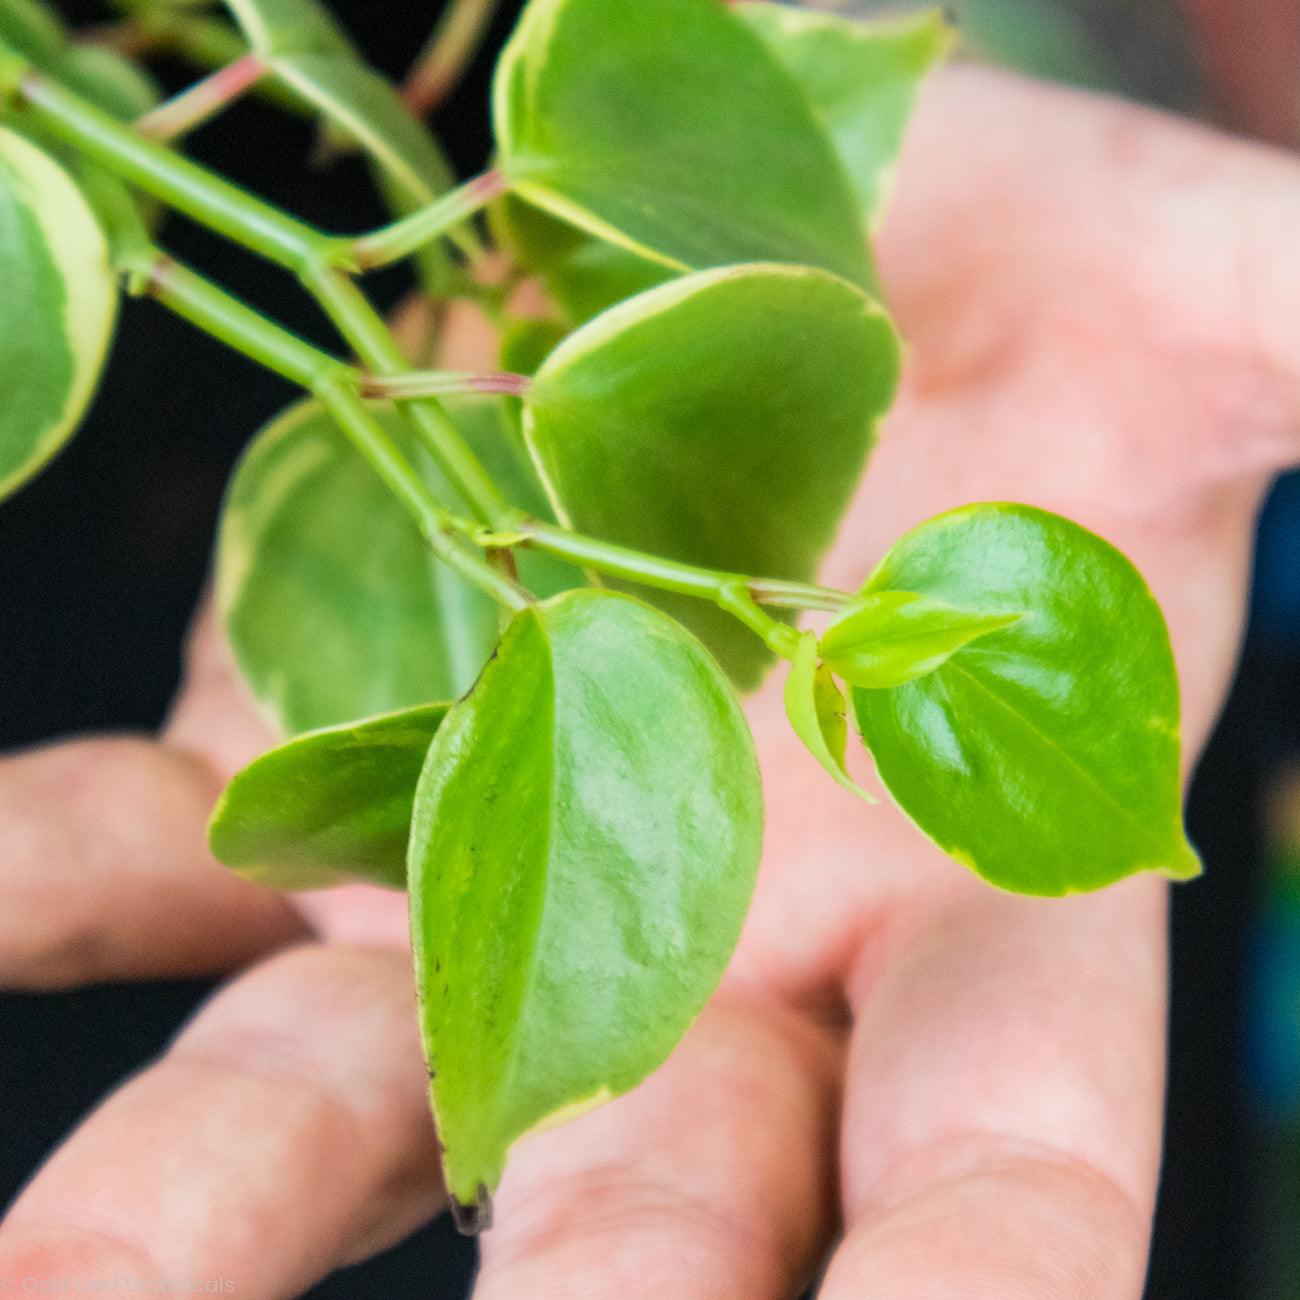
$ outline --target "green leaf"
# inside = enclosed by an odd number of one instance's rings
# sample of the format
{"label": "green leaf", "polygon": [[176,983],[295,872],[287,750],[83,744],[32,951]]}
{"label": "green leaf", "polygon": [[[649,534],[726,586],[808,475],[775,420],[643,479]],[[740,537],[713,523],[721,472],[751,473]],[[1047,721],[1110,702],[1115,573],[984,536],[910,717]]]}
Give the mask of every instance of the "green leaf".
{"label": "green leaf", "polygon": [[406,887],[406,855],[415,790],[432,739],[447,712],[447,704],[432,704],[300,736],[267,753],[237,774],[227,786],[209,822],[209,841],[214,855],[246,878],[285,891],[321,889],[359,879],[400,890]]}
{"label": "green leaf", "polygon": [[884,213],[905,131],[923,77],[951,51],[955,35],[939,11],[894,20],[866,23],[771,3],[743,3],[736,10],[759,33],[802,88],[815,113],[829,131],[857,193],[865,223],[874,228]]}
{"label": "green leaf", "polygon": [[964,646],[981,637],[1011,626],[1022,616],[1018,613],[993,614],[955,607],[942,600],[905,591],[875,591],[856,600],[825,632],[819,647],[832,670],[851,685],[871,689],[892,688],[933,671]]}
{"label": "green leaf", "polygon": [[0,499],[32,477],[68,440],[90,403],[104,363],[116,318],[118,296],[104,235],[75,183],[56,162],[24,137],[0,127],[0,270],[4,284],[4,305],[0,315],[0,461]]}
{"label": "green leaf", "polygon": [[[746,266],[693,274],[639,296],[604,314],[567,339],[540,368],[524,405],[525,434],[561,511],[578,530],[669,558],[752,576],[811,580],[863,469],[877,419],[889,407],[897,382],[900,347],[884,311],[855,287],[823,272],[805,268]],[[665,594],[655,600],[699,634],[740,686],[753,687],[770,658],[759,642],[720,611],[697,600]]]}
{"label": "green leaf", "polygon": [[785,701],[787,716],[794,731],[823,768],[842,786],[869,804],[878,802],[850,777],[846,764],[847,733],[846,702],[828,667],[819,663],[816,636],[811,632],[801,635],[793,664],[786,680]]}
{"label": "green leaf", "polygon": [[[491,600],[436,561],[406,512],[315,402],[296,404],[260,434],[244,455],[229,489],[218,547],[218,603],[238,663],[257,700],[281,729],[291,734],[458,695],[472,684],[497,638],[497,608]],[[540,488],[505,414],[505,400],[464,399],[447,403],[457,424],[506,492],[526,510],[548,513]],[[454,494],[409,433],[409,425],[388,408],[376,408],[376,415],[443,500],[458,505]],[[582,582],[577,571],[540,555],[520,555],[522,580],[545,596]]]}
{"label": "green leaf", "polygon": [[742,714],[724,677],[702,648],[667,617],[628,597],[587,590],[519,613],[473,692],[452,709],[434,741],[416,797],[409,863],[413,941],[422,1023],[449,1189],[471,1222],[481,1222],[511,1144],[525,1133],[632,1088],[664,1061],[713,991],[733,950],[755,882],[762,832],[761,788],[754,749]]}
{"label": "green leaf", "polygon": [[754,31],[716,0],[658,0],[653,4],[613,4],[606,0],[531,0],[499,62],[494,89],[494,123],[504,172],[521,197],[609,241],[678,269],[699,269],[738,262],[775,261],[818,266],[865,285],[873,280],[851,187],[832,143],[797,87]]}
{"label": "green leaf", "polygon": [[1160,609],[1132,564],[1108,543],[1065,519],[1025,505],[974,505],[942,516],[908,534],[888,553],[865,587],[866,594],[901,589],[992,615],[1018,609],[1025,615],[1013,625],[965,645],[931,673],[891,690],[852,690],[856,720],[890,794],[921,830],[949,854],[997,886],[1031,895],[1060,895],[1099,888],[1143,870],[1156,870],[1178,880],[1199,874],[1198,858],[1185,839],[1181,816],[1178,683],[1168,634]]}

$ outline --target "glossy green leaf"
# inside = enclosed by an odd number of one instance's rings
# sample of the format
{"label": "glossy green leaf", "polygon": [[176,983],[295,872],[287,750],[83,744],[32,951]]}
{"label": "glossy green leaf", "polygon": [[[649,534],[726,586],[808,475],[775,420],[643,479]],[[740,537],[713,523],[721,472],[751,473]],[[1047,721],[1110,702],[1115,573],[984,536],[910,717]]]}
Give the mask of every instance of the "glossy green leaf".
{"label": "glossy green leaf", "polygon": [[248,879],[285,891],[321,889],[360,879],[399,890],[406,887],[406,855],[415,791],[432,739],[448,710],[446,704],[431,704],[297,737],[252,762],[229,782],[208,824],[213,855]]}
{"label": "glossy green leaf", "polygon": [[[900,353],[892,325],[881,309],[850,284],[814,269],[749,266],[697,273],[641,295],[598,317],[565,341],[540,368],[524,405],[525,434],[564,516],[579,530],[659,555],[749,575],[810,580],[862,472],[876,421],[893,400]],[[754,687],[770,657],[755,638],[710,604],[666,594],[655,599],[699,634],[740,686]]]}
{"label": "glossy green leaf", "polygon": [[430,132],[407,109],[393,86],[364,62],[349,39],[317,0],[227,0],[228,6],[256,51],[266,57],[281,82],[319,112],[370,156],[399,191],[399,208],[430,202],[452,185],[452,175]]}
{"label": "glossy green leaf", "polygon": [[0,127],[0,271],[5,289],[0,317],[0,459],[0,498],[8,495],[37,472],[65,444],[86,411],[101,373],[116,319],[118,296],[104,235],[74,182],[56,162],[26,138]]}
{"label": "glossy green leaf", "polygon": [[847,735],[847,703],[829,668],[818,660],[817,637],[811,632],[801,635],[796,655],[786,681],[785,702],[787,716],[794,731],[823,768],[843,787],[869,804],[877,801],[850,777],[846,763]]}
{"label": "glossy green leaf", "polygon": [[[228,495],[218,549],[218,601],[236,658],[257,700],[284,731],[291,734],[440,699],[454,698],[471,686],[498,635],[495,604],[435,560],[406,512],[320,408],[308,401],[293,407],[260,434],[239,464]],[[506,492],[524,508],[545,513],[548,508],[504,410],[505,400],[463,399],[448,404],[458,425]],[[455,496],[409,433],[407,423],[390,410],[376,407],[377,416],[443,499],[458,506]],[[520,555],[521,578],[544,595],[582,582],[576,571],[540,555]]]}
{"label": "glossy green leaf", "polygon": [[1025,506],[980,504],[945,514],[905,536],[886,556],[865,587],[866,594],[901,589],[993,615],[1022,610],[1019,622],[965,645],[931,673],[891,690],[852,690],[858,726],[892,798],[943,850],[1001,888],[1040,896],[1094,890],[1145,869],[1186,880],[1200,872],[1196,854],[1186,842],[1181,819],[1178,683],[1166,625],[1156,602],[1130,561],[1106,542],[1063,518]]}
{"label": "glossy green leaf", "polygon": [[653,4],[620,4],[602,0],[531,0],[498,66],[494,90],[494,120],[502,167],[518,195],[598,236],[681,270],[760,260],[816,265],[866,285],[872,277],[852,189],[834,147],[792,79],[749,26],[716,0],[658,0]]}
{"label": "glossy green leaf", "polygon": [[855,189],[866,224],[875,226],[884,212],[905,130],[922,79],[951,49],[955,35],[939,11],[889,21],[857,22],[835,15],[769,3],[743,3],[737,11],[759,33],[802,88],[817,117],[828,129]]}
{"label": "glossy green leaf", "polygon": [[473,692],[452,710],[434,740],[416,798],[409,864],[413,940],[423,1028],[449,1188],[472,1222],[481,1220],[511,1144],[526,1132],[632,1088],[665,1060],[714,989],[733,950],[755,882],[762,832],[761,786],[752,741],[729,685],[700,645],[667,617],[628,597],[587,590],[518,614]]}
{"label": "glossy green leaf", "polygon": [[819,647],[832,670],[847,682],[863,688],[892,688],[931,672],[968,643],[1014,624],[1021,616],[1015,612],[992,614],[985,611],[957,608],[944,601],[907,591],[874,591],[858,599],[826,630]]}

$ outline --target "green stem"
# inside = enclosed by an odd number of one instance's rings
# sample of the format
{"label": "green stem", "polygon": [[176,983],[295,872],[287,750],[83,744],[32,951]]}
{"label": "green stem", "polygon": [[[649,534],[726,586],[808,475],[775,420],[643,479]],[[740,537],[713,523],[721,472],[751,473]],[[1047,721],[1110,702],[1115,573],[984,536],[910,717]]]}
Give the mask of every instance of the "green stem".
{"label": "green stem", "polygon": [[39,73],[28,71],[17,88],[23,114],[36,122],[41,129],[140,189],[269,260],[297,272],[316,265],[338,261],[349,242],[321,232],[261,200],[161,144],[139,136],[108,115]]}
{"label": "green stem", "polygon": [[361,383],[361,392],[366,398],[397,400],[453,394],[475,394],[523,397],[531,383],[527,376],[506,372],[461,372],[434,370],[412,370],[399,374],[384,376],[365,376]]}
{"label": "green stem", "polygon": [[[255,197],[163,145],[141,137],[85,101],[32,70],[21,76],[16,93],[26,113],[48,132],[76,149],[80,154],[210,228],[298,274],[369,368],[379,375],[401,374],[410,367],[382,318],[338,264],[347,260],[351,241],[323,233]],[[433,398],[401,404],[432,454],[481,522],[495,525],[509,510],[504,499],[443,408]],[[0,56],[9,51],[0,43]]]}
{"label": "green stem", "polygon": [[[142,238],[119,242],[122,268],[134,290],[148,294],[231,347],[317,395],[359,450],[415,517],[435,553],[453,569],[512,610],[524,606],[528,594],[462,539],[467,532],[491,548],[525,543],[583,567],[640,584],[710,601],[740,620],[780,656],[793,658],[799,634],[766,613],[759,605],[838,609],[848,597],[804,584],[757,580],[671,561],[582,536],[536,520],[509,505],[440,404],[432,397],[399,401],[433,456],[480,522],[475,526],[453,516],[439,501],[365,407],[357,372],[273,323],[194,272],[174,262]],[[157,143],[141,137],[59,85],[27,68],[0,42],[1,90],[10,89],[21,110],[48,133],[114,174],[232,240],[297,273],[368,368],[380,378],[408,376],[408,362],[382,318],[339,264],[358,246],[365,257],[392,260],[475,212],[504,187],[502,177],[491,172],[402,222],[355,241],[326,235]],[[482,534],[484,524],[498,537]]]}
{"label": "green stem", "polygon": [[[323,234],[162,145],[141,137],[85,101],[32,70],[20,77],[16,91],[24,112],[49,133],[75,148],[80,154],[210,228],[298,274],[369,368],[379,375],[401,374],[410,367],[379,313],[337,264],[347,259],[351,241]],[[509,511],[504,498],[435,398],[401,404],[431,452],[481,522],[494,524]],[[9,53],[0,43],[0,56]]]}
{"label": "green stem", "polygon": [[541,551],[607,575],[657,589],[706,600],[727,611],[758,635],[776,655],[793,659],[799,640],[798,632],[768,615],[758,601],[764,594],[777,594],[773,604],[788,604],[798,592],[808,593],[821,608],[833,600],[843,603],[845,596],[822,588],[804,588],[799,584],[756,581],[743,575],[712,570],[654,556],[578,534],[538,520],[520,517],[504,532],[506,539],[522,537],[526,543]]}
{"label": "green stem", "polygon": [[316,395],[362,455],[413,516],[437,558],[510,610],[520,609],[528,602],[528,594],[508,576],[464,543],[462,524],[444,507],[367,409],[356,388],[359,376],[347,366],[266,319],[234,297],[155,248],[139,247],[119,259],[119,268],[138,293],[149,296],[219,340]]}
{"label": "green stem", "polygon": [[815,610],[836,613],[844,609],[852,599],[850,594],[837,590],[814,585],[771,579],[752,579],[749,584],[750,593],[758,603],[772,607],[802,610]]}
{"label": "green stem", "polygon": [[382,267],[402,260],[439,237],[447,235],[505,192],[507,184],[502,173],[493,170],[476,177],[401,220],[355,239],[342,254],[351,265],[364,270]]}
{"label": "green stem", "polygon": [[270,322],[232,296],[156,249],[143,249],[121,260],[121,268],[150,296],[220,340],[318,396],[361,453],[412,514],[438,558],[510,609],[519,609],[528,598],[508,572],[464,545],[460,537],[468,536],[496,551],[522,543],[595,571],[654,588],[710,601],[737,618],[781,657],[793,658],[799,634],[766,613],[759,603],[800,608],[836,609],[849,600],[846,594],[804,584],[754,579],[677,562],[577,534],[505,507],[499,519],[500,535],[485,534],[480,526],[452,515],[438,500],[366,408],[357,387],[360,378],[344,364]]}
{"label": "green stem", "polygon": [[200,329],[287,380],[312,392],[326,380],[346,378],[354,387],[358,376],[345,364],[270,321],[216,285],[154,247],[136,247],[118,258],[118,266],[134,293],[153,298]]}
{"label": "green stem", "polygon": [[[513,512],[478,458],[464,441],[450,416],[434,397],[399,402],[399,409],[403,411],[459,495],[464,499],[480,522],[495,527]],[[352,279],[336,270],[312,268],[302,276],[305,285],[367,367],[380,376],[398,376],[408,372],[408,362],[383,319]]]}

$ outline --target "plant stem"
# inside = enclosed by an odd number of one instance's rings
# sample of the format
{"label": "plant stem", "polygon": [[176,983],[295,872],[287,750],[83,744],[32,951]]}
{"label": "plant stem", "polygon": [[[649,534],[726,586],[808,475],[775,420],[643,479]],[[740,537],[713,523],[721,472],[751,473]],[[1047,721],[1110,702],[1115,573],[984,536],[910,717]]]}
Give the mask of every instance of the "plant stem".
{"label": "plant stem", "polygon": [[424,116],[448,97],[481,44],[499,0],[451,0],[405,83],[402,94],[409,108],[418,116]]}
{"label": "plant stem", "polygon": [[259,55],[250,52],[210,75],[136,120],[135,129],[138,133],[154,140],[167,141],[178,139],[237,101],[267,73],[268,69]]}
{"label": "plant stem", "polygon": [[[848,596],[804,584],[754,579],[672,561],[590,538],[534,519],[508,504],[436,398],[404,396],[398,402],[448,478],[478,519],[478,525],[459,519],[444,507],[367,409],[359,389],[364,379],[344,363],[307,343],[136,236],[119,241],[120,265],[134,291],[147,294],[233,348],[318,396],[360,452],[411,512],[438,558],[511,610],[524,607],[528,593],[463,540],[466,534],[493,550],[525,544],[603,574],[712,602],[738,619],[780,656],[793,658],[799,634],[764,611],[759,602],[794,608],[839,609]],[[394,395],[430,379],[414,375],[385,322],[343,268],[354,249],[369,266],[394,261],[479,210],[505,187],[500,173],[490,172],[406,219],[357,240],[330,236],[268,204],[163,145],[141,136],[30,68],[0,41],[0,108],[8,89],[24,114],[93,163],[273,262],[294,271],[375,376],[370,389],[390,377]]]}
{"label": "plant stem", "polygon": [[504,372],[473,373],[432,370],[413,370],[390,376],[365,376],[361,382],[361,395],[370,398],[396,400],[461,393],[500,395],[523,397],[531,383],[527,376]]}
{"label": "plant stem", "polygon": [[742,575],[711,570],[647,554],[585,536],[539,520],[523,517],[515,519],[508,531],[539,550],[609,576],[666,591],[707,600],[736,617],[781,657],[793,658],[800,636],[794,629],[769,616],[759,605],[760,597],[776,593],[774,604],[789,604],[797,593],[807,593],[822,607],[833,600],[842,603],[847,599],[843,594],[798,584],[756,581]]}
{"label": "plant stem", "polygon": [[839,612],[849,604],[852,598],[850,594],[838,590],[812,585],[772,579],[752,579],[749,584],[750,593],[757,602],[770,607],[831,612]]}
{"label": "plant stem", "polygon": [[[433,397],[399,402],[399,408],[409,416],[418,434],[452,484],[481,523],[497,527],[503,519],[511,515],[510,507],[441,404]],[[408,372],[408,362],[384,321],[357,285],[348,277],[337,270],[313,268],[303,275],[303,282],[368,368],[382,376],[399,376]]]}
{"label": "plant stem", "polygon": [[240,352],[317,395],[361,453],[412,514],[438,558],[509,609],[519,609],[528,598],[509,573],[509,565],[499,565],[468,548],[460,538],[469,536],[499,552],[521,543],[598,572],[646,586],[707,600],[733,615],[783,658],[793,657],[799,634],[766,613],[759,603],[800,608],[838,609],[849,599],[845,593],[784,581],[758,580],[669,560],[577,534],[503,506],[497,542],[478,525],[453,515],[438,500],[366,408],[357,387],[360,378],[346,365],[265,319],[243,303],[158,250],[150,248],[123,258],[120,269],[138,282],[140,290]]}
{"label": "plant stem", "polygon": [[339,259],[348,241],[326,235],[162,145],[139,136],[107,114],[37,72],[29,71],[22,77],[17,94],[25,113],[38,123],[44,131],[76,149],[80,154],[190,217],[264,257],[293,271]]}
{"label": "plant stem", "polygon": [[346,376],[353,385],[357,379],[349,367],[266,318],[213,283],[156,248],[145,246],[118,258],[118,267],[135,293],[151,297],[213,337],[293,383],[314,392],[325,379]]}
{"label": "plant stem", "polygon": [[[348,260],[352,241],[323,233],[255,197],[163,145],[144,138],[49,79],[29,70],[19,78],[16,93],[23,109],[48,132],[76,149],[80,154],[217,232],[297,273],[368,367],[380,375],[400,374],[410,367],[382,318],[339,265]],[[429,450],[480,521],[494,525],[509,512],[504,498],[435,398],[402,404]],[[9,52],[0,42],[0,56]]]}
{"label": "plant stem", "polygon": [[435,239],[448,234],[505,192],[507,184],[502,172],[491,170],[469,181],[401,220],[353,240],[345,255],[351,265],[364,270],[382,267],[404,259]]}
{"label": "plant stem", "polygon": [[119,269],[135,286],[137,292],[149,296],[219,340],[316,395],[362,455],[412,515],[437,558],[506,607],[515,611],[528,603],[528,594],[506,573],[464,543],[464,526],[444,507],[366,408],[356,389],[358,376],[346,365],[262,317],[251,308],[159,250],[142,248],[119,260]]}

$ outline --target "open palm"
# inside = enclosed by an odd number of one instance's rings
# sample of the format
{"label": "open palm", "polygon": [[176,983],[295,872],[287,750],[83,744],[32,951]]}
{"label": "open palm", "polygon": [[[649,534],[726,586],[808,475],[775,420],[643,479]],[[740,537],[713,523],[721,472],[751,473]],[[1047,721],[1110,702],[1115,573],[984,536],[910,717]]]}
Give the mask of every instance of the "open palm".
{"label": "open palm", "polygon": [[[994,892],[929,847],[888,805],[867,810],[827,780],[788,732],[775,680],[749,708],[772,796],[762,881],[725,986],[666,1066],[636,1093],[518,1146],[501,1190],[476,1295],[483,1297],[791,1297],[829,1260],[822,1296],[1127,1298],[1140,1294],[1159,1157],[1163,1089],[1165,885],[1148,878],[1070,902],[1025,900]],[[935,82],[909,144],[881,255],[892,303],[912,350],[904,392],[823,577],[852,588],[897,535],[939,510],[975,500],[1017,499],[1068,514],[1124,548],[1148,577],[1169,616],[1182,678],[1189,762],[1221,703],[1238,642],[1254,512],[1269,474],[1300,454],[1300,295],[1294,294],[1300,172],[1284,159],[1127,105],[960,69]],[[266,744],[209,626],[197,637],[189,681],[163,741],[88,740],[6,759],[0,770],[0,980],[26,988],[248,967],[197,1016],[166,1056],[107,1100],[51,1159],[0,1225],[0,1280],[33,1276],[226,1276],[247,1296],[284,1296],[402,1236],[444,1204],[416,1032],[401,898],[358,887],[290,902],[234,879],[205,856],[201,826],[223,777]]]}

